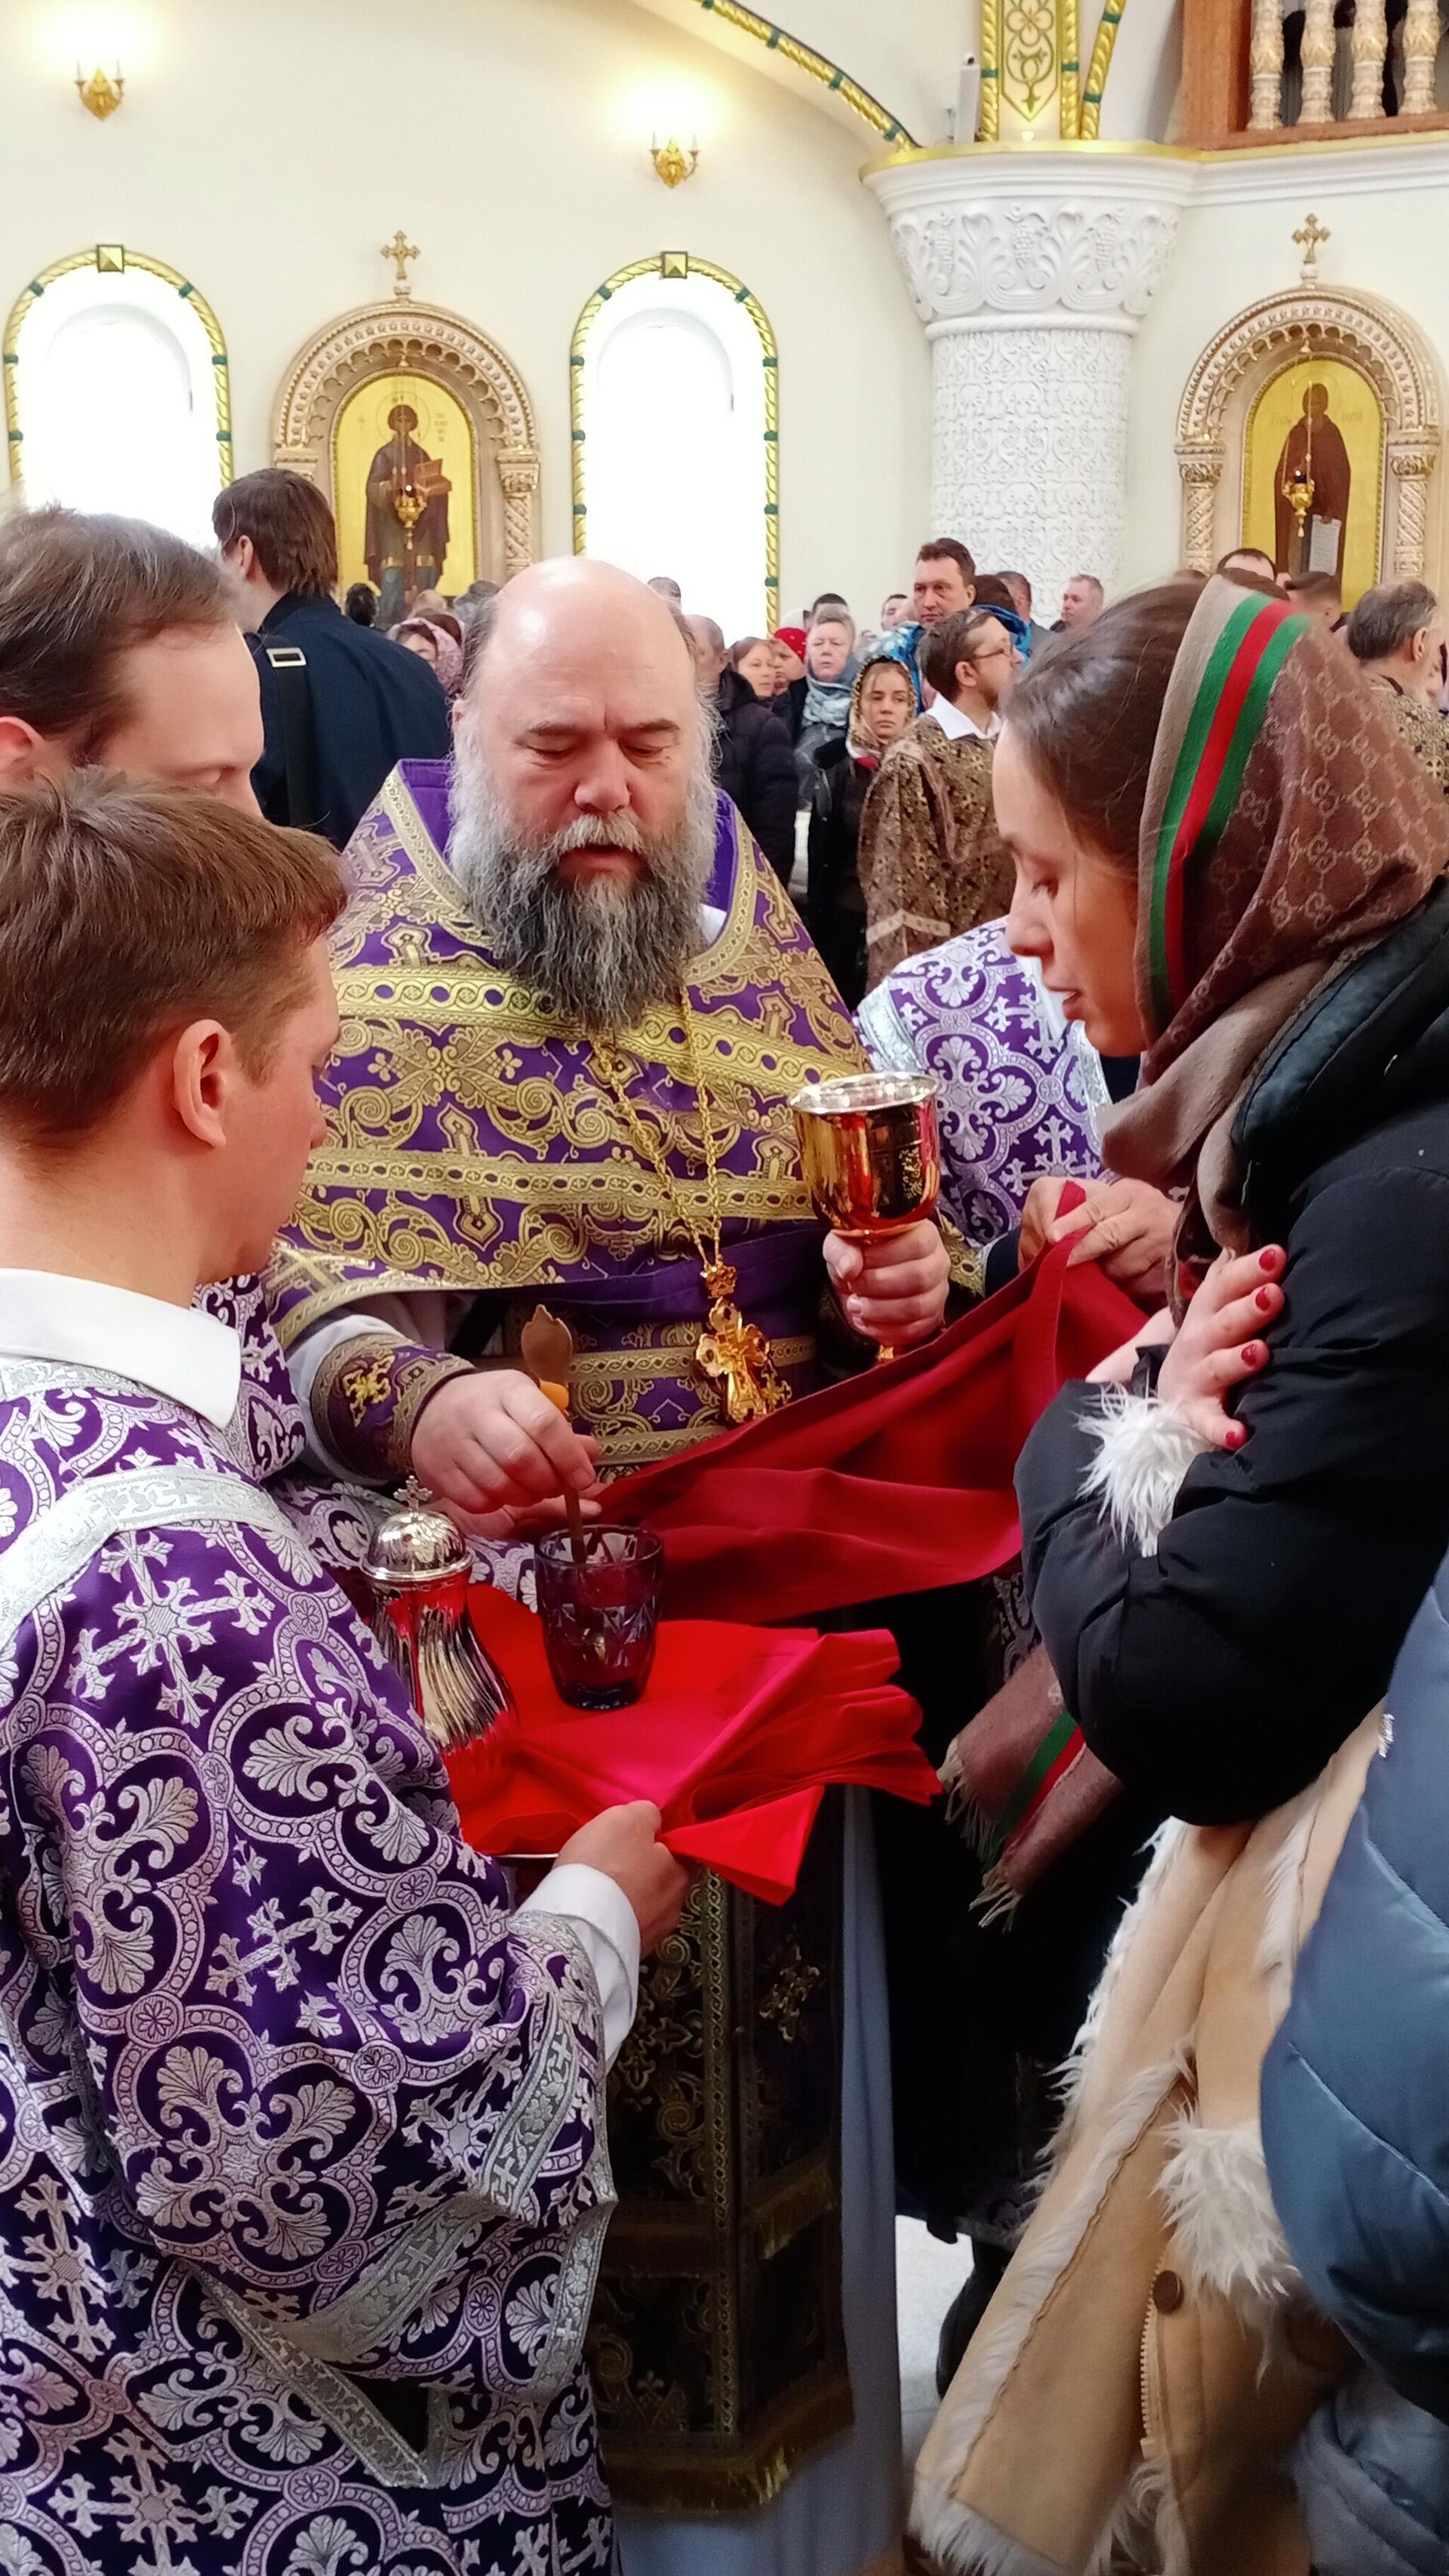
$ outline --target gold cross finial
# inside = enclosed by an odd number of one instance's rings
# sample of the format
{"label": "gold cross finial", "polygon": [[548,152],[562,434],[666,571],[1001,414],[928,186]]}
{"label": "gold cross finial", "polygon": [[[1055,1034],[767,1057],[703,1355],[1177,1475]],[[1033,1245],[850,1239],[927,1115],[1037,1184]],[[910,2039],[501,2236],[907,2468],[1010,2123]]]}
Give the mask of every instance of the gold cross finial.
{"label": "gold cross finial", "polygon": [[396,271],[395,296],[402,300],[411,296],[411,287],[407,277],[407,264],[420,255],[417,246],[411,244],[403,230],[399,229],[389,244],[383,246],[381,256],[393,263]]}
{"label": "gold cross finial", "polygon": [[1296,230],[1293,236],[1294,243],[1303,250],[1301,282],[1306,285],[1315,283],[1318,275],[1317,258],[1318,248],[1332,239],[1331,230],[1320,226],[1316,215],[1310,211],[1303,226]]}

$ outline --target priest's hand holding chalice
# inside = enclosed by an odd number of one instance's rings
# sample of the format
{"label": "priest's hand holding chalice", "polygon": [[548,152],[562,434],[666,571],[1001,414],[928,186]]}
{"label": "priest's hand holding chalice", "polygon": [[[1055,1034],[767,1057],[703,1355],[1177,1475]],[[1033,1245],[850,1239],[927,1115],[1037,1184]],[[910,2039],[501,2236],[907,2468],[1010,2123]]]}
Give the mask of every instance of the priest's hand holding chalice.
{"label": "priest's hand holding chalice", "polygon": [[935,1079],[921,1074],[861,1073],[810,1085],[792,1099],[805,1179],[817,1212],[831,1229],[825,1248],[826,1266],[848,1322],[863,1337],[877,1342],[882,1362],[931,1337],[944,1322],[950,1259],[934,1219],[941,1184]]}

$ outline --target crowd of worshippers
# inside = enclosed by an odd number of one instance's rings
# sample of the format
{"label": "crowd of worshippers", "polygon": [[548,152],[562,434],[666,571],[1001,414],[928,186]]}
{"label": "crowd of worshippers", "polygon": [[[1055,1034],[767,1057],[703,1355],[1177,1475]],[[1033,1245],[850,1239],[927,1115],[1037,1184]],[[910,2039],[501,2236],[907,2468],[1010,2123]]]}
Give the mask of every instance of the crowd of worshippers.
{"label": "crowd of worshippers", "polygon": [[[993,819],[990,754],[1010,695],[1034,651],[1100,615],[1106,592],[1093,574],[1074,574],[1064,587],[1060,615],[1050,630],[1034,621],[1032,582],[1018,570],[979,575],[969,547],[952,537],[923,545],[909,590],[886,597],[877,628],[859,629],[841,593],[822,592],[797,626],[727,644],[720,626],[705,615],[688,616],[702,683],[716,710],[716,774],[787,885],[797,871],[797,814],[808,817],[808,860],[802,903],[813,940],[852,1009],[902,960],[1003,913],[1009,894],[1011,864]],[[1374,589],[1345,617],[1340,579],[1323,571],[1279,579],[1270,557],[1238,548],[1222,564],[1265,581],[1338,633],[1395,703],[1395,718],[1449,788],[1444,645],[1436,598],[1421,581]],[[652,585],[680,605],[679,585],[663,576]]]}
{"label": "crowd of worshippers", "polygon": [[[547,563],[386,636],[340,588],[333,513],[305,476],[269,469],[217,496],[214,558],[146,525],[47,509],[0,526],[0,1944],[0,2566],[261,2576],[802,2576],[1087,2576],[1420,2576],[1449,2562],[1449,1836],[1449,1477],[1449,821],[1443,617],[1419,581],[1342,597],[1247,550],[1113,602],[1082,575],[1046,634],[1026,584],[937,539],[866,638],[831,594],[802,627],[735,646],[675,591],[586,560]],[[1113,1335],[1032,1422],[1013,1380],[991,1438],[1014,1457],[1021,1563],[831,1607],[833,1625],[891,1629],[944,1795],[932,1807],[833,1795],[784,1915],[678,1864],[648,1803],[609,1808],[567,1842],[529,1897],[463,1840],[443,1765],[354,1600],[380,1514],[420,1487],[457,1517],[480,1577],[530,1605],[534,1533],[600,1516],[614,1474],[682,1458],[725,1423],[704,1327],[737,1300],[761,1408],[852,1384],[868,1406],[881,1345],[928,1412],[934,1379],[1070,1271],[1089,1272]],[[941,1213],[867,1242],[825,1230],[798,1179],[791,1096],[864,1067],[936,1079]],[[940,2410],[903,2505],[892,2232],[900,2210],[973,2256],[940,2331]],[[583,1359],[569,1414],[522,1367],[522,1329],[545,1296]],[[777,1571],[820,1541],[776,1465]]]}

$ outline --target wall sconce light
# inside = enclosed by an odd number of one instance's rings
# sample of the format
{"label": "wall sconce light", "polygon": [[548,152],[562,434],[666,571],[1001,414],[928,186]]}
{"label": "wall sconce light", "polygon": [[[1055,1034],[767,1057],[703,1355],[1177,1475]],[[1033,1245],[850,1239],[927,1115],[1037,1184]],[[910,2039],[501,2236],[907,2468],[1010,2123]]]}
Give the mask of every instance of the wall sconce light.
{"label": "wall sconce light", "polygon": [[671,137],[662,147],[656,137],[651,143],[651,156],[657,176],[671,191],[692,176],[698,166],[699,150],[697,140],[687,152],[677,139]]}
{"label": "wall sconce light", "polygon": [[125,83],[118,63],[113,76],[98,65],[88,78],[84,76],[78,63],[74,82],[82,103],[90,114],[99,121],[105,121],[118,109],[123,99]]}

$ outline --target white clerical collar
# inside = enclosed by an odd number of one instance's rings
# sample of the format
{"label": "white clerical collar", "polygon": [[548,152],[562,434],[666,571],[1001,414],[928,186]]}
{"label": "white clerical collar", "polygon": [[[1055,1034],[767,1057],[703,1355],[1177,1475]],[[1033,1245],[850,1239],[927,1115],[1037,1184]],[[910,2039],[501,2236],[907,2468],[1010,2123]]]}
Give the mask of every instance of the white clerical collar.
{"label": "white clerical collar", "polygon": [[197,1307],[186,1309],[114,1286],[62,1274],[0,1268],[0,1354],[91,1367],[125,1378],[174,1400],[220,1428],[230,1420],[237,1403],[242,1369],[237,1333]]}
{"label": "white clerical collar", "polygon": [[972,737],[993,741],[1000,730],[1000,716],[995,710],[984,729],[943,695],[938,695],[932,705],[930,712],[949,739]]}

